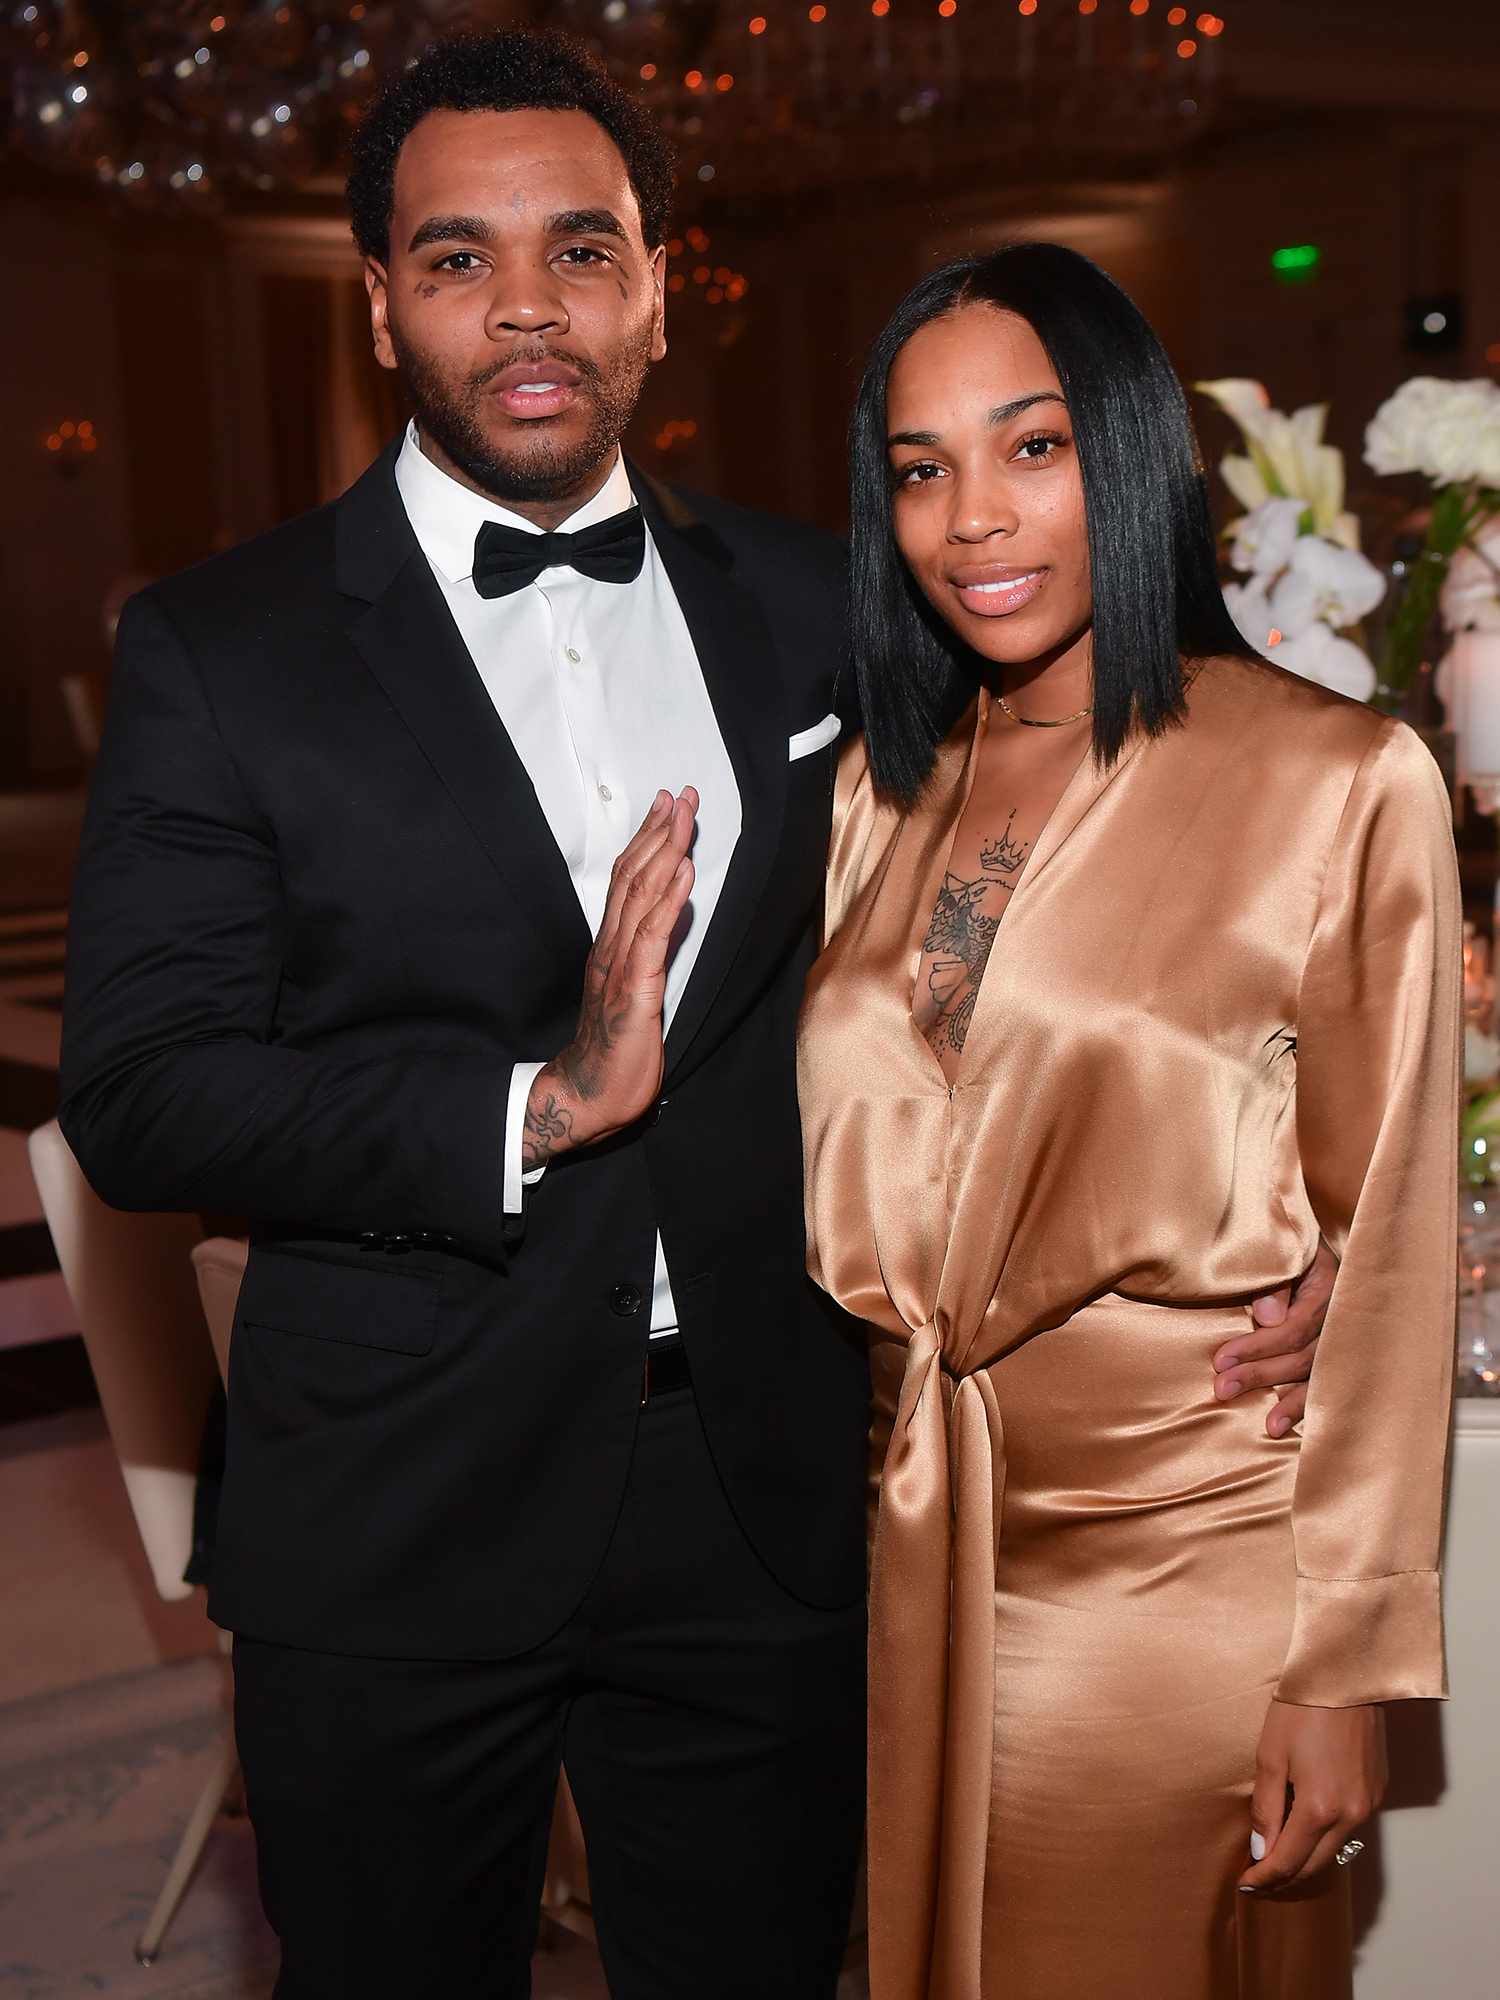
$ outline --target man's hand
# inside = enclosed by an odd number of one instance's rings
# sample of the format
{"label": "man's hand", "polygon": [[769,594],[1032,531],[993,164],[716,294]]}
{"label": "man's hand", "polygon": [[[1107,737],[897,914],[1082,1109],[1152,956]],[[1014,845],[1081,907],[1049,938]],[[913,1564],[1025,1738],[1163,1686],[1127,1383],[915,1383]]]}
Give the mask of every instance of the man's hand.
{"label": "man's hand", "polygon": [[603,918],[586,966],[583,996],[575,1038],[537,1074],[528,1097],[522,1155],[523,1171],[532,1171],[572,1148],[593,1143],[636,1122],[657,1099],[663,1071],[663,1007],[669,942],[693,886],[694,872],[688,853],[700,798],[690,786],[676,799],[660,791],[642,826],[615,862]]}
{"label": "man's hand", "polygon": [[1254,1301],[1255,1331],[1227,1342],[1213,1357],[1216,1398],[1227,1401],[1250,1389],[1273,1387],[1280,1393],[1265,1422],[1268,1435],[1284,1438],[1305,1413],[1308,1381],[1339,1265],[1333,1251],[1322,1241],[1312,1265],[1299,1281]]}

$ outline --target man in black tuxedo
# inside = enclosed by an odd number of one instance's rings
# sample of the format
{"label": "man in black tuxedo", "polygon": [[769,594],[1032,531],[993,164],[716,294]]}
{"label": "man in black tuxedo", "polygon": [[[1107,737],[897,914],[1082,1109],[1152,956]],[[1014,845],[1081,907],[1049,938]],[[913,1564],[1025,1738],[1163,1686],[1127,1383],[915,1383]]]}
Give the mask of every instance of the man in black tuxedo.
{"label": "man in black tuxedo", "polygon": [[821,886],[839,709],[842,552],[824,535],[714,501],[689,505],[623,464],[617,443],[663,340],[662,264],[670,165],[656,130],[586,57],[552,39],[506,33],[439,44],[389,87],[358,136],[350,190],[380,362],[402,369],[418,420],[338,502],[138,596],[128,608],[72,916],[62,1126],[93,1184],[115,1205],[243,1213],[255,1227],[234,1333],[227,1461],[210,1611],[235,1633],[236,1718],[268,1912],[283,1942],[282,2000],[502,2000],[525,1994],[551,1806],[564,1757],[589,1839],[594,1908],[611,1991],[624,2000],[827,2000],[845,1939],[862,1814],[865,1371],[862,1344],[805,1279],[793,1038]]}

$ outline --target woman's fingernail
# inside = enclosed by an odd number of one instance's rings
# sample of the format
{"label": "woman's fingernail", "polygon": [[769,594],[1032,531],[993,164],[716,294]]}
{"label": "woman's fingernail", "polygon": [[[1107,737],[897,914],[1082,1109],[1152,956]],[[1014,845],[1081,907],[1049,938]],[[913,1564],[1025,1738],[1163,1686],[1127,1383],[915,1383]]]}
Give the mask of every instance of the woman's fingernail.
{"label": "woman's fingernail", "polygon": [[1286,1417],[1273,1415],[1269,1423],[1269,1429],[1272,1436],[1279,1437],[1285,1435],[1289,1428],[1289,1421]]}
{"label": "woman's fingernail", "polygon": [[1237,1379],[1231,1377],[1220,1380],[1217,1386],[1217,1392],[1222,1399],[1227,1400],[1232,1399],[1240,1393],[1242,1385]]}
{"label": "woman's fingernail", "polygon": [[1258,1831],[1252,1831],[1249,1841],[1249,1849],[1252,1861],[1258,1863],[1264,1860],[1267,1850],[1267,1845],[1264,1837]]}

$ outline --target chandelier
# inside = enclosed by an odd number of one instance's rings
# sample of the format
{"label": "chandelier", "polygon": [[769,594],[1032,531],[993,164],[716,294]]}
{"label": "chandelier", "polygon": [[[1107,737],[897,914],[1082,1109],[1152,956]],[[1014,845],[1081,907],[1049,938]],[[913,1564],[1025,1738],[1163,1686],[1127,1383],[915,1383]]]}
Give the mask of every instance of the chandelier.
{"label": "chandelier", "polygon": [[237,193],[303,188],[338,172],[350,126],[378,85],[436,35],[459,26],[535,23],[561,26],[595,46],[618,79],[642,95],[678,143],[684,196],[795,195],[832,182],[939,181],[952,192],[984,167],[1160,156],[1207,131],[1222,97],[1226,22],[1217,14],[1159,0],[547,0],[404,0],[7,0],[3,42],[11,146],[50,169],[92,180],[127,202],[209,211]]}

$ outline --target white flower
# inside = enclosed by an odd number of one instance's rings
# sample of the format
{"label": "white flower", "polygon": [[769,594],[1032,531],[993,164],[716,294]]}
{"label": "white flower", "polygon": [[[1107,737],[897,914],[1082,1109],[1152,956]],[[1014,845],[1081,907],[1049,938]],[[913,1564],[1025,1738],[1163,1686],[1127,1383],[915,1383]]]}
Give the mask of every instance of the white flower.
{"label": "white flower", "polygon": [[1267,499],[1239,521],[1230,559],[1234,569],[1262,577],[1273,577],[1287,566],[1299,535],[1304,503],[1300,498]]}
{"label": "white flower", "polygon": [[1293,546],[1287,571],[1271,591],[1271,609],[1274,621],[1288,638],[1299,635],[1317,621],[1337,631],[1354,625],[1377,606],[1385,593],[1385,578],[1363,555],[1316,536],[1303,536]]}
{"label": "white flower", "polygon": [[1365,434],[1365,458],[1373,470],[1382,475],[1418,471],[1436,484],[1465,483],[1477,479],[1487,483],[1500,483],[1500,387],[1486,380],[1452,382],[1417,376],[1404,384],[1378,409]]}
{"label": "white flower", "polygon": [[1338,636],[1327,624],[1315,623],[1296,637],[1284,638],[1269,654],[1274,663],[1357,701],[1364,702],[1374,693],[1377,682],[1375,670],[1365,653],[1351,642]]}
{"label": "white flower", "polygon": [[1223,595],[1231,616],[1239,632],[1254,649],[1264,655],[1269,650],[1271,633],[1275,630],[1267,589],[1263,580],[1256,578],[1246,583],[1231,583],[1224,586]]}
{"label": "white flower", "polygon": [[1208,396],[1220,406],[1248,439],[1257,436],[1269,409],[1269,396],[1263,383],[1246,378],[1222,378],[1193,384],[1196,390]]}
{"label": "white flower", "polygon": [[1460,549],[1453,558],[1439,599],[1443,624],[1452,632],[1465,629],[1500,630],[1500,519],[1495,519],[1470,545]]}

